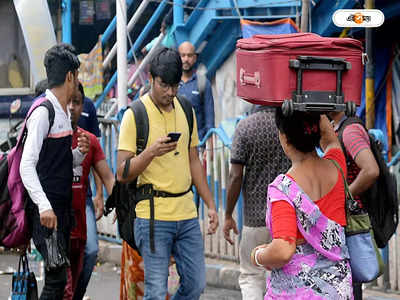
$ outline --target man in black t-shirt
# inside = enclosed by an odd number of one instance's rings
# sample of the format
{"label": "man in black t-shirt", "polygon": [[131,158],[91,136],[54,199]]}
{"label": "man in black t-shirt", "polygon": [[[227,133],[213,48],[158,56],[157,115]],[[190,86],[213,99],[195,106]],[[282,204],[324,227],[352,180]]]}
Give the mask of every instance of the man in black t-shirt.
{"label": "man in black t-shirt", "polygon": [[234,135],[231,153],[231,167],[227,195],[227,205],[223,232],[226,240],[233,245],[233,241],[230,237],[230,229],[238,234],[236,223],[232,216],[233,211],[240,194],[241,189],[243,185],[243,196],[244,204],[243,208],[244,222],[239,252],[240,264],[240,273],[239,282],[243,299],[250,300],[263,299],[265,293],[266,271],[254,266],[250,260],[251,250],[258,245],[270,242],[270,236],[265,225],[265,217],[267,193],[267,187],[279,174],[284,173],[289,169],[290,163],[283,151],[279,142],[278,131],[275,122],[275,109],[268,107],[259,107],[248,117],[239,122]]}

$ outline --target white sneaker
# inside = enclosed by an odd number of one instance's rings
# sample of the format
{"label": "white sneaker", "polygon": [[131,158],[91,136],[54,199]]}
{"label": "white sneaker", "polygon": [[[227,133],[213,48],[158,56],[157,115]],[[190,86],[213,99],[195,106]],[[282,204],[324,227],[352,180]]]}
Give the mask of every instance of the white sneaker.
{"label": "white sneaker", "polygon": [[90,300],[92,299],[88,296],[84,296],[83,299],[84,300]]}

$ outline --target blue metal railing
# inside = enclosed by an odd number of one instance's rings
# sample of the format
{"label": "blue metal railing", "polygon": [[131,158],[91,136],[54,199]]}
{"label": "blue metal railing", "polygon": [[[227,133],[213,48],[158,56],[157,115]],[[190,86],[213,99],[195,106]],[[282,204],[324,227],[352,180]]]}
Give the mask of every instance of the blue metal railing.
{"label": "blue metal railing", "polygon": [[[114,17],[104,32],[101,39],[102,47],[104,47],[107,42],[114,32],[116,28],[116,16],[114,16]],[[128,10],[132,3],[133,5],[134,0],[126,0]]]}
{"label": "blue metal railing", "polygon": [[[62,42],[71,44],[72,40],[71,28],[72,6],[72,0],[63,0],[62,3]],[[103,34],[101,41],[102,43],[102,47],[104,47],[107,42],[114,32],[116,27],[116,16],[114,16],[114,17],[108,26]],[[127,8],[128,10],[134,0],[126,0],[127,4]]]}
{"label": "blue metal railing", "polygon": [[134,53],[139,50],[139,48],[156,23],[163,12],[167,5],[167,1],[163,0],[159,5],[148,22],[146,24],[141,33],[138,37],[130,50],[129,49],[128,56],[128,60],[132,58]]}
{"label": "blue metal railing", "polygon": [[[199,145],[200,152],[204,151],[204,146],[207,152],[207,157],[204,163],[207,167],[207,181],[210,188],[213,193],[218,214],[221,222],[224,217],[226,205],[227,187],[227,182],[229,170],[231,139],[223,129],[220,127],[210,129]],[[107,162],[113,171],[116,171],[117,144],[119,123],[114,117],[110,119],[101,119],[102,135],[101,144],[106,155]],[[223,236],[221,225],[218,230],[215,238],[203,237],[207,239],[206,246],[206,254],[213,257],[223,258],[238,261],[238,243],[240,235],[237,238],[237,243],[233,246],[228,245]],[[104,240],[117,243],[121,243],[121,239],[117,236],[117,228],[115,224],[111,224],[112,217],[102,218],[98,223],[98,229],[100,238]],[[242,195],[240,195],[235,212],[238,224],[238,228],[240,232],[243,226],[243,219],[242,212],[243,202]],[[207,232],[207,219],[204,201],[200,198],[199,217],[202,222],[203,232]],[[195,191],[195,199],[197,199],[197,192]]]}
{"label": "blue metal railing", "polygon": [[70,45],[72,41],[71,26],[72,6],[72,0],[63,0],[61,5],[62,7],[62,41],[65,43],[69,43]]}
{"label": "blue metal railing", "polygon": [[399,162],[400,158],[400,151],[398,151],[392,158],[390,162],[388,162],[388,167],[391,167],[395,165]]}
{"label": "blue metal railing", "polygon": [[[229,171],[230,152],[232,141],[226,132],[222,127],[210,129],[201,141],[199,145],[200,152],[206,151],[207,182],[214,196],[217,210],[222,223],[226,206],[227,188],[227,183]],[[116,168],[117,144],[119,122],[115,118],[108,120],[103,120],[102,138],[101,143],[107,157],[107,161],[115,173]],[[206,249],[207,254],[214,257],[225,258],[231,260],[238,260],[238,251],[235,247],[227,246],[222,233],[222,226],[217,230],[221,231],[216,240],[207,243],[218,243],[218,248],[215,244]],[[117,236],[117,230],[115,225],[110,225],[110,218],[103,218],[100,222],[109,224],[99,226],[100,238],[109,241],[117,243],[121,243],[121,239]],[[243,199],[241,194],[235,211],[239,232],[241,232],[243,227],[243,217],[242,213],[243,207]],[[206,210],[203,199],[199,199],[199,218],[202,222],[203,230],[206,230]],[[370,133],[374,135],[378,140],[384,141],[383,134],[380,130],[371,130]],[[387,246],[382,252],[383,259],[388,266],[389,264],[389,251]],[[399,159],[400,155],[398,152],[389,164],[394,165]],[[198,199],[197,192],[195,191],[195,199]],[[240,116],[237,120],[242,119]],[[239,235],[238,241],[241,239]]]}
{"label": "blue metal railing", "polygon": [[[153,27],[156,23],[163,12],[167,4],[167,0],[163,0],[158,6],[157,8],[136,40],[134,44],[128,53],[128,61],[133,58],[133,53],[139,50],[139,48]],[[117,80],[117,72],[115,72],[106,86],[103,92],[100,97],[96,100],[95,104],[96,110],[100,105],[105,100],[106,96],[114,85],[116,84]]]}
{"label": "blue metal railing", "polygon": [[[173,14],[174,22],[173,27],[178,44],[188,39],[194,44],[198,46],[201,41],[210,33],[209,30],[213,30],[213,26],[208,26],[210,22],[218,24],[218,17],[215,13],[208,16],[210,18],[197,24],[205,10],[194,10],[189,18],[187,23],[184,22],[184,10],[183,8],[184,0],[174,1],[173,10]],[[128,60],[132,59],[134,53],[139,50],[144,40],[162,14],[167,5],[167,0],[163,0],[157,8],[128,53]],[[240,9],[245,9],[254,8],[261,9],[265,8],[276,9],[286,7],[299,7],[301,2],[297,0],[288,1],[283,3],[273,0],[262,2],[258,0],[248,0],[239,2]],[[209,9],[216,10],[225,10],[231,8],[234,13],[231,17],[240,18],[236,15],[236,10],[233,9],[233,2],[228,0],[218,1],[201,0],[197,5],[202,8],[206,5]],[[213,74],[216,68],[233,49],[235,44],[236,35],[231,42],[220,49],[224,49],[223,54],[219,55],[212,53],[213,62],[213,66],[208,66],[209,70],[208,75]],[[95,105],[97,109],[104,100],[111,89],[117,83],[117,73],[115,72],[106,86],[100,97],[96,101]],[[113,31],[115,30],[116,20],[114,18],[105,32],[102,38],[102,44],[104,45]],[[199,31],[203,32],[206,27],[208,31],[199,35],[187,34],[189,30]],[[257,14],[253,17],[260,18],[271,18],[275,14],[271,13],[264,16]],[[252,15],[246,14],[246,18],[251,18]],[[227,28],[233,28],[229,22]],[[214,59],[220,55],[223,59]],[[128,5],[134,1],[128,0]],[[196,28],[192,27],[196,24]]]}

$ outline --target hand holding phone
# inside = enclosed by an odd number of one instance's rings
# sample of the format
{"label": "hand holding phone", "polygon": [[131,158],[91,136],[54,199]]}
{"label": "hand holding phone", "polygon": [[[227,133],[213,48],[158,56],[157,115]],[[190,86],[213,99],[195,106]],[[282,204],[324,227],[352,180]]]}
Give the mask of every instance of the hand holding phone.
{"label": "hand holding phone", "polygon": [[171,139],[171,140],[166,143],[176,142],[178,141],[181,135],[181,133],[177,132],[172,132],[168,134],[168,137],[172,138]]}

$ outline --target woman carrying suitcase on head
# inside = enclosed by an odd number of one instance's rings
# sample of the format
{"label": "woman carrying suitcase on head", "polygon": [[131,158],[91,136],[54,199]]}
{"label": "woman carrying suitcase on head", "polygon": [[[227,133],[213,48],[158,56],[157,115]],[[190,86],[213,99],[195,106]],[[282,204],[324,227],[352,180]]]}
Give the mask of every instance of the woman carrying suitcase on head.
{"label": "woman carrying suitcase on head", "polygon": [[[271,276],[267,280],[267,291],[264,299],[353,299],[352,280],[348,251],[345,241],[344,225],[346,225],[344,184],[340,171],[332,161],[335,161],[346,175],[345,158],[335,133],[326,116],[296,111],[289,117],[284,116],[281,109],[277,109],[276,122],[279,132],[279,138],[284,151],[293,164],[286,174],[279,175],[268,187],[266,222],[273,238],[270,244],[257,246],[251,253],[252,262],[271,271]],[[320,145],[325,153],[324,157],[318,157],[315,148]]]}

